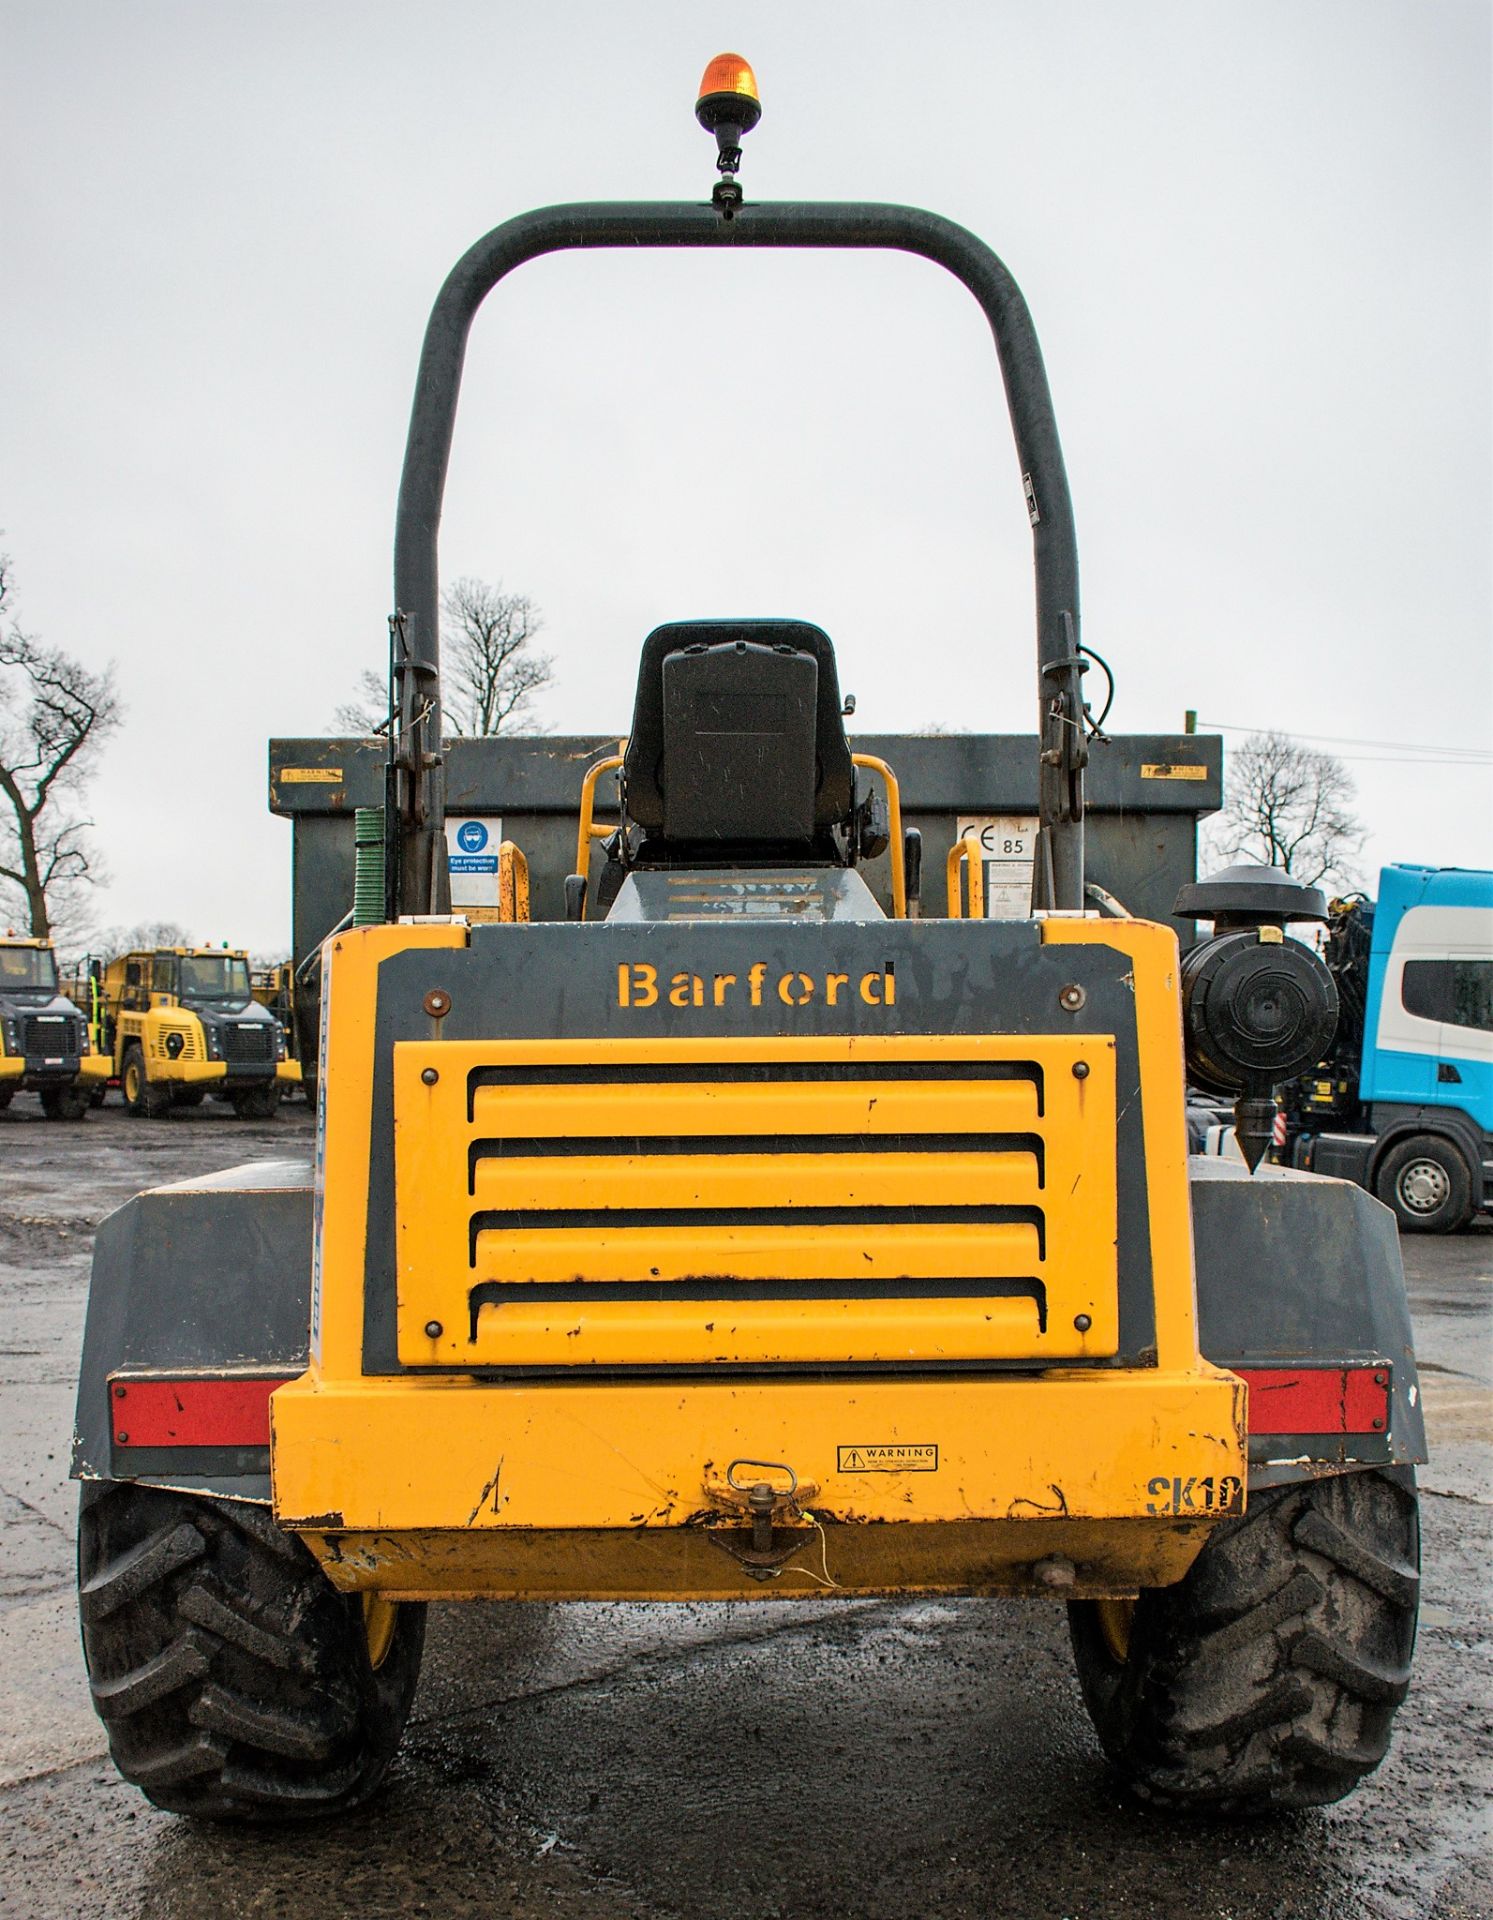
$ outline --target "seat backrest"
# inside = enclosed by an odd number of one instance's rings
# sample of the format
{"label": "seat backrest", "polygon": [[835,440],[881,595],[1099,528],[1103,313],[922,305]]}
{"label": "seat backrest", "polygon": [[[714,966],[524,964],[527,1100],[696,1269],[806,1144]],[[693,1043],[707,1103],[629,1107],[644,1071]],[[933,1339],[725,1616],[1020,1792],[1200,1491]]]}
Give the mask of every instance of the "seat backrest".
{"label": "seat backrest", "polygon": [[844,730],[833,646],[825,632],[810,623],[788,620],[673,622],[655,629],[644,644],[624,773],[629,817],[651,833],[676,841],[805,842],[850,818],[854,771]]}

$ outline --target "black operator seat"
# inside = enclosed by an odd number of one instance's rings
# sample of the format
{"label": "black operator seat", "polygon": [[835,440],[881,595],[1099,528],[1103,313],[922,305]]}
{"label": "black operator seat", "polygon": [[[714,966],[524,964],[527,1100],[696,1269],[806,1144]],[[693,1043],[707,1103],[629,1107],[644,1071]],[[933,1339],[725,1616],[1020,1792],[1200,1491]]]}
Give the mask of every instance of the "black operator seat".
{"label": "black operator seat", "polygon": [[793,619],[669,622],[650,633],[642,651],[633,721],[624,767],[627,818],[646,831],[643,860],[719,856],[729,848],[780,852],[784,857],[841,860],[832,830],[848,826],[854,808],[854,780],[832,643],[819,627]]}

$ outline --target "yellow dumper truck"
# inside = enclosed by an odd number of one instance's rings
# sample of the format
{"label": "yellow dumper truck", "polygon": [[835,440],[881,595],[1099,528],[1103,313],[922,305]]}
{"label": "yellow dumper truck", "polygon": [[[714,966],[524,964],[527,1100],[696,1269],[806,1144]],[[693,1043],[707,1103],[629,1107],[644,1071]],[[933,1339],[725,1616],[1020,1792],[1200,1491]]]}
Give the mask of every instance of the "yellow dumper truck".
{"label": "yellow dumper truck", "polygon": [[229,1103],[241,1118],[272,1118],[282,1093],[300,1083],[300,1065],[288,1056],[286,1029],[252,994],[247,953],[223,948],[172,947],[133,951],[106,962],[89,962],[86,977],[97,1050],[107,1057],[130,1113],[156,1118],[176,1106],[197,1105],[209,1093]]}
{"label": "yellow dumper truck", "polygon": [[[1394,1219],[1356,1185],[1188,1155],[1183,1095],[1189,1059],[1232,1088],[1253,1165],[1262,1087],[1320,1056],[1334,1014],[1316,955],[1281,930],[1322,901],[1268,870],[1190,888],[1187,918],[1215,924],[1182,965],[1175,929],[1094,904],[1084,882],[1085,768],[1095,730],[1085,705],[1074,524],[1050,395],[1029,312],[1006,267],[968,231],[906,206],[744,202],[734,168],[758,107],[750,70],[733,56],[712,64],[696,111],[716,135],[722,179],[703,202],[555,206],[508,221],[475,244],[445,282],[426,333],[398,510],[393,618],[396,689],[383,835],[362,833],[352,912],[325,940],[316,1164],[257,1165],[140,1195],[98,1234],[77,1407],[82,1629],[92,1688],[117,1767],[159,1806],[210,1819],[280,1820],[346,1813],[384,1777],[413,1699],[429,1600],[716,1600],[933,1593],[1066,1603],[1080,1688],[1104,1750],[1133,1791],[1174,1807],[1286,1809],[1338,1799],[1381,1760],[1408,1680],[1419,1577],[1414,1466],[1425,1444]],[[698,249],[891,248],[941,264],[975,296],[995,337],[1036,552],[1037,825],[1030,909],[1015,920],[917,914],[918,838],[902,825],[895,771],[850,749],[831,639],[805,619],[719,618],[664,624],[643,640],[628,740],[581,779],[565,919],[530,921],[516,889],[495,920],[472,925],[449,909],[435,548],[467,330],[487,293],[535,256],[594,247]],[[722,506],[720,598],[746,571]],[[718,430],[725,470],[746,404],[734,393]],[[609,820],[592,818],[597,778],[621,775]],[[868,863],[891,848],[891,888],[873,892]]]}
{"label": "yellow dumper truck", "polygon": [[85,1118],[95,1091],[106,1083],[110,1069],[108,1060],[94,1050],[87,1021],[76,1005],[61,993],[55,953],[49,941],[12,935],[0,936],[0,1110],[7,1108],[18,1090],[36,1091],[47,1119],[75,1121]]}

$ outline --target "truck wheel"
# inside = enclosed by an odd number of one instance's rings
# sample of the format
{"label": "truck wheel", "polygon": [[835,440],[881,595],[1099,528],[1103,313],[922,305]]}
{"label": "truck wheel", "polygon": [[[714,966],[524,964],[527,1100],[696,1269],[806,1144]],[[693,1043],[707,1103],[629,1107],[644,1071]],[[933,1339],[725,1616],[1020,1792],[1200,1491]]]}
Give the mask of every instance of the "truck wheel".
{"label": "truck wheel", "polygon": [[1403,1232],[1451,1232],[1465,1225],[1473,1217],[1472,1177],[1462,1154],[1452,1141],[1439,1136],[1413,1136],[1391,1147],[1375,1174],[1375,1196],[1392,1209]]}
{"label": "truck wheel", "polygon": [[171,1103],[170,1090],[151,1083],[147,1075],[143,1053],[139,1045],[131,1045],[125,1052],[121,1068],[120,1082],[126,1109],[136,1117],[158,1117],[168,1111]]}
{"label": "truck wheel", "polygon": [[42,1089],[40,1099],[45,1117],[50,1121],[82,1121],[88,1114],[90,1103],[88,1094],[76,1085]]}
{"label": "truck wheel", "polygon": [[1070,1628],[1084,1700],[1107,1756],[1136,1795],[1163,1805],[1214,1812],[1257,1813],[1335,1803],[1385,1758],[1395,1711],[1407,1691],[1417,1612],[1419,1536],[1413,1473],[1359,1471],[1259,1493],[1243,1517],[1220,1524],[1184,1579],[1173,1587],[1143,1591],[1135,1601],[1070,1602]]}
{"label": "truck wheel", "polygon": [[373,1795],[392,1761],[415,1693],[425,1629],[425,1606],[374,1604],[335,1591],[303,1544],[277,1526],[266,1509],[241,1502],[211,1501],[127,1483],[92,1483],[82,1489],[79,1540],[80,1614],[91,1689],[118,1771],[164,1811],[241,1823],[289,1821],[345,1812]]}
{"label": "truck wheel", "polygon": [[10,1106],[14,1090],[10,1088],[0,1089],[0,1112],[4,1111]]}
{"label": "truck wheel", "polygon": [[277,1114],[279,1102],[278,1087],[273,1083],[245,1088],[232,1094],[232,1103],[237,1117],[246,1120],[263,1120],[273,1118]]}

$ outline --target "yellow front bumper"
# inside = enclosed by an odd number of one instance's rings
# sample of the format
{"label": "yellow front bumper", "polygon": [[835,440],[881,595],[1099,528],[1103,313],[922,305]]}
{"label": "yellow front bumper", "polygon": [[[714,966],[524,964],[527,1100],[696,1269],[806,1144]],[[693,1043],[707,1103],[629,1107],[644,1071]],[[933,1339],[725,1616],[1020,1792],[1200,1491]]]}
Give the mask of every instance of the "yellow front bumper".
{"label": "yellow front bumper", "polygon": [[[82,1083],[106,1082],[112,1071],[111,1061],[105,1055],[91,1054],[80,1057],[76,1076]],[[23,1078],[27,1070],[25,1057],[0,1054],[0,1081]]]}
{"label": "yellow front bumper", "polygon": [[[228,1083],[227,1064],[220,1060],[201,1061],[163,1056],[151,1060],[149,1074],[150,1080],[180,1085],[200,1085],[218,1082]],[[301,1069],[298,1062],[286,1060],[275,1064],[273,1077],[277,1084],[284,1086],[300,1085]],[[268,1079],[270,1074],[235,1076],[231,1084],[237,1086],[255,1085],[258,1079]]]}
{"label": "yellow front bumper", "polygon": [[151,1060],[147,1074],[151,1081],[182,1085],[202,1085],[226,1080],[226,1065],[220,1061],[196,1061],[162,1055]]}
{"label": "yellow front bumper", "polygon": [[[1127,1593],[1180,1578],[1216,1521],[1243,1506],[1245,1389],[1236,1376],[1213,1372],[1071,1371],[1036,1377],[512,1383],[494,1386],[456,1377],[321,1381],[313,1369],[271,1399],[274,1502],[279,1521],[302,1534],[336,1586],[407,1597],[684,1598],[885,1591]],[[787,1557],[779,1570],[759,1581],[741,1563],[749,1516],[726,1482],[733,1463],[737,1482],[799,1483],[795,1502],[779,1501],[773,1539]]]}

